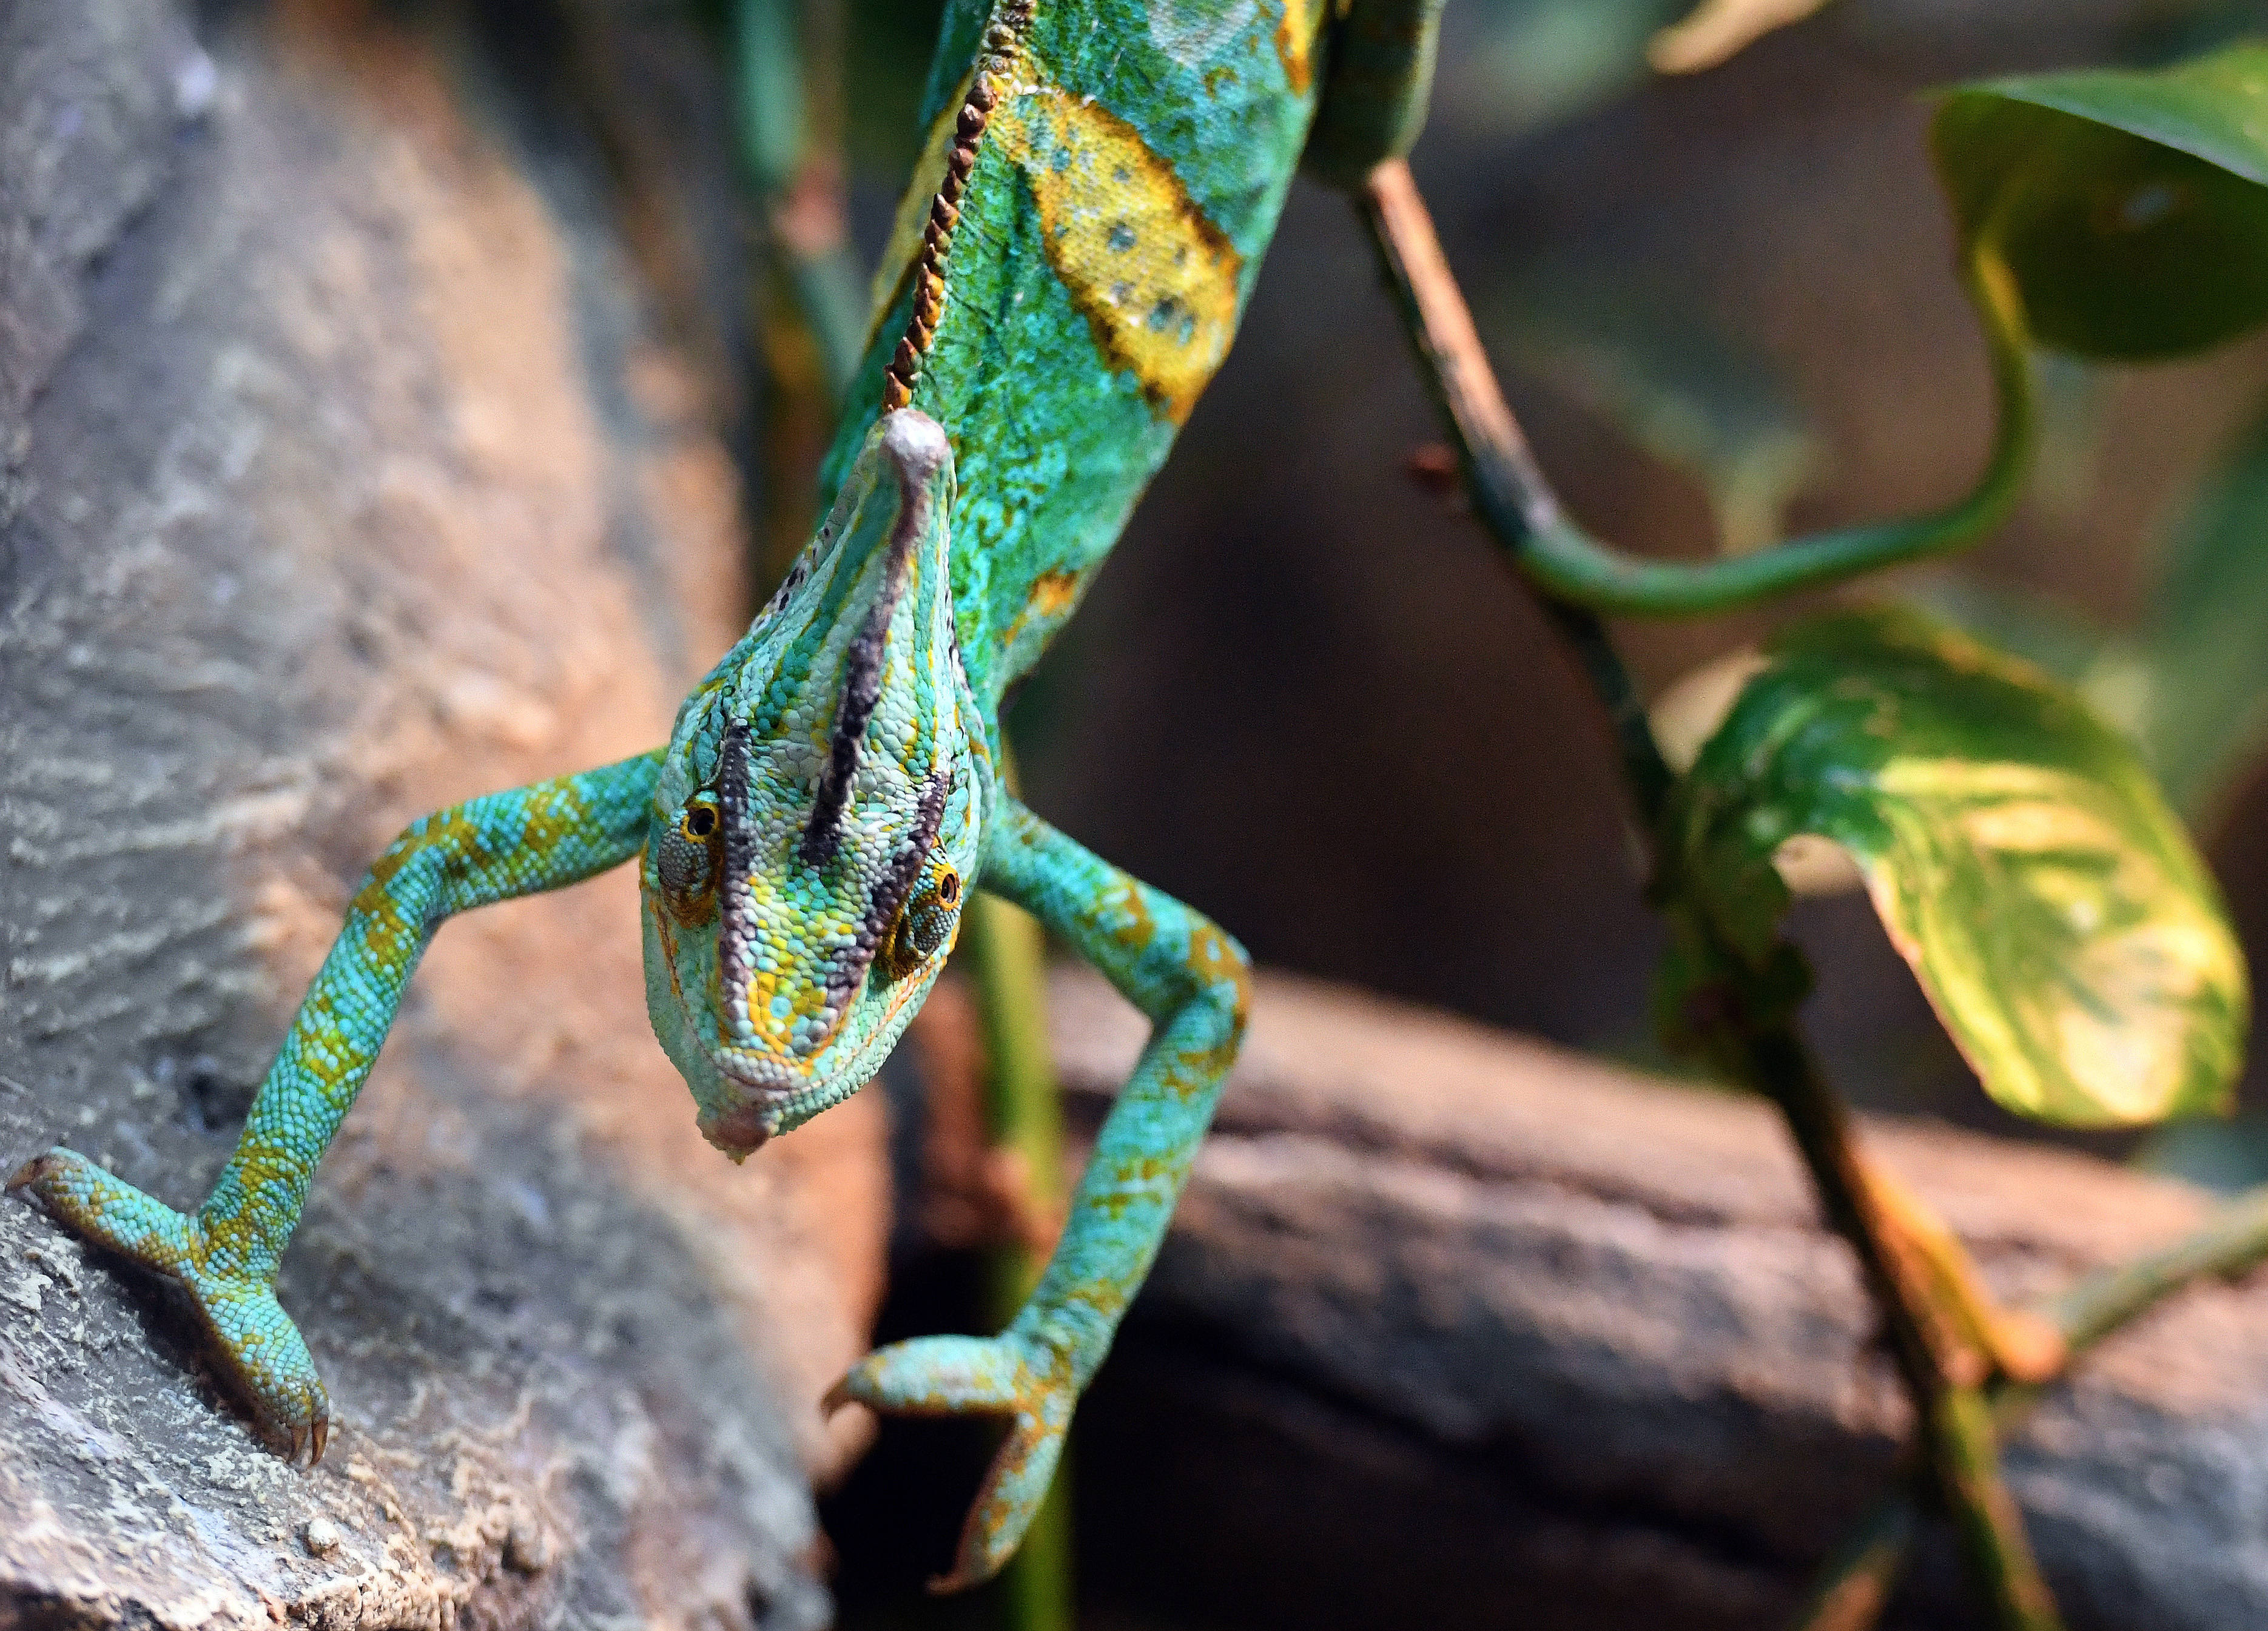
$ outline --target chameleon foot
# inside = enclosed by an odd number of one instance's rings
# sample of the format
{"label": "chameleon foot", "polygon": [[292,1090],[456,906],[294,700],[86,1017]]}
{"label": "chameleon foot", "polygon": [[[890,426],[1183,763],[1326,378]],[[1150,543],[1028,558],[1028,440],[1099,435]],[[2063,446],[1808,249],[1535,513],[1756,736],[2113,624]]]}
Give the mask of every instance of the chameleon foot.
{"label": "chameleon foot", "polygon": [[328,1398],[306,1344],[264,1276],[232,1269],[202,1223],[146,1195],[75,1152],[58,1148],[31,1160],[7,1179],[8,1191],[28,1190],[54,1217],[84,1238],[173,1278],[188,1291],[225,1362],[230,1374],[264,1423],[288,1439],[291,1460],[308,1449],[312,1466],[325,1452],[329,1431]]}
{"label": "chameleon foot", "polygon": [[1008,1333],[990,1339],[941,1335],[897,1343],[869,1355],[829,1391],[823,1406],[830,1412],[852,1400],[885,1413],[911,1415],[997,1415],[1009,1419],[1010,1433],[996,1455],[964,1527],[952,1573],[930,1582],[932,1592],[964,1590],[990,1579],[1009,1561],[1044,1500],[1063,1451],[1078,1392],[1069,1359],[1029,1339]]}

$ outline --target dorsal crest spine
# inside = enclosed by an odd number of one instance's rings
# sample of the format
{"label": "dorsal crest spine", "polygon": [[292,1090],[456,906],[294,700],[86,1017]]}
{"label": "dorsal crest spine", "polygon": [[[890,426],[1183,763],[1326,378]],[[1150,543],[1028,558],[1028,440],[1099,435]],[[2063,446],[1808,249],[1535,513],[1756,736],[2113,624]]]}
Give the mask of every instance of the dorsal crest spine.
{"label": "dorsal crest spine", "polygon": [[1010,92],[1009,79],[1033,18],[1034,0],[1003,0],[987,26],[968,92],[957,115],[954,138],[939,191],[934,195],[913,278],[914,299],[907,327],[886,373],[881,408],[885,414],[908,406],[941,317],[946,292],[946,270],[964,192],[989,119],[1000,97]]}

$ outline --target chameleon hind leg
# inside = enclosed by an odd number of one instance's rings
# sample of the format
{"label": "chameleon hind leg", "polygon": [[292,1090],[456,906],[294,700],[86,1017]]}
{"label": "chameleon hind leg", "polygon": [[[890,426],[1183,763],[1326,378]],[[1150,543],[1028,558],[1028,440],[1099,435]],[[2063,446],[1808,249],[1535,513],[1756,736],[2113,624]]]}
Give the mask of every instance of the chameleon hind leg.
{"label": "chameleon hind leg", "polygon": [[571,884],[630,858],[640,849],[661,756],[659,750],[598,769],[471,800],[416,821],[375,862],[257,1095],[235,1150],[202,1207],[187,1216],[61,1147],[34,1158],[7,1181],[9,1189],[27,1188],[53,1216],[85,1238],[174,1278],[187,1289],[235,1380],[264,1422],[320,1458],[328,1429],[328,1400],[302,1336],[277,1302],[273,1287],[284,1249],[299,1217],[315,1167],[368,1076],[422,951],[443,918],[475,907]]}
{"label": "chameleon hind leg", "polygon": [[1147,1274],[1241,1040],[1248,996],[1248,962],[1241,949],[1207,919],[1093,855],[1012,801],[988,827],[982,885],[1035,914],[1154,1022],[1150,1040],[1108,1118],[1073,1198],[1066,1227],[1037,1287],[1005,1331],[994,1337],[936,1336],[895,1344],[866,1357],[828,1396],[830,1407],[850,1399],[896,1414],[1000,1415],[1010,1427],[967,1521],[953,1571],[932,1589],[956,1590],[991,1577],[1012,1555],[1048,1491],[1078,1397],[1106,1355],[1122,1315]]}

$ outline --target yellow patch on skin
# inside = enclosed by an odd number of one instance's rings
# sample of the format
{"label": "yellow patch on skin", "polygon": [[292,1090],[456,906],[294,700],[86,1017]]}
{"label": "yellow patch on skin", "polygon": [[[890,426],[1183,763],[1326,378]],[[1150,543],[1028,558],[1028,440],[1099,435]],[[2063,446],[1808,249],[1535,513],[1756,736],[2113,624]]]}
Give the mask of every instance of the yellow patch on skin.
{"label": "yellow patch on skin", "polygon": [[1156,936],[1156,922],[1138,886],[1127,886],[1114,892],[1117,897],[1112,903],[1121,918],[1110,929],[1111,937],[1122,946],[1137,952],[1145,950]]}
{"label": "yellow patch on skin", "polygon": [[525,823],[519,842],[522,849],[541,852],[549,850],[580,834],[587,822],[587,812],[581,797],[570,785],[556,784],[529,791]]}
{"label": "yellow patch on skin", "polygon": [[1224,233],[1204,215],[1171,168],[1146,146],[1133,128],[1100,105],[1042,84],[1027,89],[996,109],[987,132],[1024,171],[1037,202],[1049,263],[1089,323],[1098,349],[1112,367],[1133,373],[1156,411],[1176,424],[1183,422],[1229,349],[1236,320],[1241,258]]}
{"label": "yellow patch on skin", "polygon": [[[1233,1017],[1240,1036],[1248,1017],[1252,981],[1248,960],[1233,946],[1220,929],[1208,922],[1199,923],[1190,932],[1188,959],[1189,964],[1209,985],[1229,985],[1234,991]],[[1233,1038],[1229,1046],[1233,1054],[1235,1044]]]}
{"label": "yellow patch on skin", "polygon": [[1274,33],[1274,43],[1290,89],[1295,94],[1306,94],[1312,84],[1312,52],[1317,32],[1318,0],[1283,0],[1283,15]]}
{"label": "yellow patch on skin", "polygon": [[[792,963],[781,958],[784,966],[770,970],[753,969],[747,991],[745,1012],[762,1046],[784,1057],[792,1054],[796,1022],[821,1015],[825,1006],[825,990],[818,982],[797,978]],[[761,872],[747,880],[751,901],[759,922],[772,916],[769,909],[777,899],[773,880]],[[842,925],[823,918],[808,926],[814,940]],[[843,1022],[843,1015],[837,1014],[835,1025],[810,1049],[814,1054],[828,1043]],[[785,1014],[775,1014],[772,1004],[780,995],[787,996],[789,1006]],[[739,1046],[747,1046],[747,1039],[732,1038]],[[752,956],[765,955],[760,947]]]}

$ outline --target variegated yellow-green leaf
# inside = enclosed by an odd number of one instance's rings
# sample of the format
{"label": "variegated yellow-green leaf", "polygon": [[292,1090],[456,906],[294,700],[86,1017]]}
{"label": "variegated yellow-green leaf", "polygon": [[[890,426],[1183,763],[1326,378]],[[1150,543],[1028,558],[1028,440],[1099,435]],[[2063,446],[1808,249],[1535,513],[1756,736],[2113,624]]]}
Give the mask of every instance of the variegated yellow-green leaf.
{"label": "variegated yellow-green leaf", "polygon": [[1839,613],[1784,630],[1697,761],[1685,787],[1677,838],[1692,869],[1768,856],[1790,836],[1812,833],[1843,845],[1859,863],[1881,919],[1988,1091],[2007,1108],[2071,1126],[2132,1123],[2223,1107],[2239,1065],[2249,1008],[2247,972],[2215,887],[2183,828],[2127,744],[2046,675],[1905,611]]}

